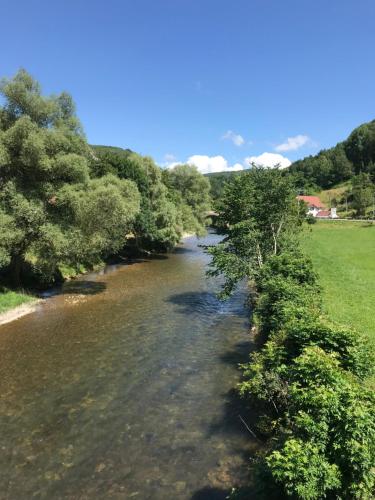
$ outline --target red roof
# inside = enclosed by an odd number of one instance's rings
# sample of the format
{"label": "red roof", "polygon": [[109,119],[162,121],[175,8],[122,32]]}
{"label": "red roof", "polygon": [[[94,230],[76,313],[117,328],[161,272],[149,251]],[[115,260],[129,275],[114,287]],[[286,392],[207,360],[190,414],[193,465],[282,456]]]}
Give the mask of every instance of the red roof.
{"label": "red roof", "polygon": [[331,213],[330,210],[322,210],[317,213],[316,217],[330,217]]}
{"label": "red roof", "polygon": [[308,204],[309,207],[324,208],[326,208],[325,204],[321,202],[320,198],[317,196],[304,196],[300,195],[296,197],[298,198],[296,199],[301,200]]}

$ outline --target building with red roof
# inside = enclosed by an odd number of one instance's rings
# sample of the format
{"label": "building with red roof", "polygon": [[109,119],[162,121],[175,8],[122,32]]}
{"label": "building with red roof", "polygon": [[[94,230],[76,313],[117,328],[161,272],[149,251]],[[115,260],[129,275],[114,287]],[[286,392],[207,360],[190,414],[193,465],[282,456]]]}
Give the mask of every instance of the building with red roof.
{"label": "building with red roof", "polygon": [[318,196],[310,196],[300,195],[296,197],[299,201],[303,201],[307,206],[307,214],[319,218],[337,218],[336,208],[327,209],[326,205],[322,202]]}
{"label": "building with red roof", "polygon": [[315,208],[320,209],[325,209],[326,205],[325,204],[321,202],[320,198],[317,196],[308,196],[300,195],[296,197],[298,198],[296,199],[303,201],[307,204],[309,209]]}

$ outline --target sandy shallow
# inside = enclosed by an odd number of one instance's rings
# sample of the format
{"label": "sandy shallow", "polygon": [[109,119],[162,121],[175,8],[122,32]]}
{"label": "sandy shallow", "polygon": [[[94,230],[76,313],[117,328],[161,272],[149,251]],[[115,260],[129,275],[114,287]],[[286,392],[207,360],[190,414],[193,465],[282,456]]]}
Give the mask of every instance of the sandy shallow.
{"label": "sandy shallow", "polygon": [[8,323],[20,318],[35,311],[37,307],[41,300],[36,300],[30,303],[23,304],[10,310],[0,314],[0,325]]}

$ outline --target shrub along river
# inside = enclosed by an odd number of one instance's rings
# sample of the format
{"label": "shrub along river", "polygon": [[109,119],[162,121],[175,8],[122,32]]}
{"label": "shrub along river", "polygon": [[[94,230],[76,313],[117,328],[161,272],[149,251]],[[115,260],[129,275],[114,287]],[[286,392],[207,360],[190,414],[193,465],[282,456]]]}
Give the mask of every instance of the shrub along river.
{"label": "shrub along river", "polygon": [[68,283],[40,306],[36,312],[0,327],[0,497],[9,499],[52,498],[90,499],[94,498],[177,499],[222,499],[231,485],[241,482],[244,475],[248,456],[254,448],[254,442],[239,417],[241,411],[234,401],[232,389],[240,376],[236,365],[245,359],[250,347],[244,290],[222,304],[214,297],[219,285],[217,280],[207,280],[204,274],[208,259],[199,244],[214,244],[220,239],[216,234],[210,234],[204,239],[189,238],[170,255],[122,266],[111,266],[101,273],[89,275]]}

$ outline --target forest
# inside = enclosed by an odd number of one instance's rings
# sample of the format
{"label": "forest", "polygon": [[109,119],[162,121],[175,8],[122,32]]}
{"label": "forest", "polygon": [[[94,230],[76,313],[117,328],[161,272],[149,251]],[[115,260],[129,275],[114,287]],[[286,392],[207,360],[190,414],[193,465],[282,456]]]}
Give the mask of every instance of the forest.
{"label": "forest", "polygon": [[365,123],[354,129],[346,140],[329,149],[320,151],[316,156],[309,156],[301,160],[294,162],[288,170],[296,178],[296,185],[305,190],[327,189],[340,183],[362,175],[373,183],[375,180],[375,120]]}
{"label": "forest", "polygon": [[206,212],[210,207],[209,182],[193,166],[181,165],[171,170],[161,170],[151,158],[118,148],[89,145],[75,111],[75,105],[70,95],[65,92],[58,95],[44,96],[38,83],[25,70],[21,70],[11,79],[2,79],[0,86],[2,104],[0,108],[0,229],[2,236],[0,243],[0,278],[3,285],[43,287],[60,281],[67,277],[99,265],[108,258],[127,252],[163,252],[171,250],[179,241],[185,232],[200,234],[204,232]]}

